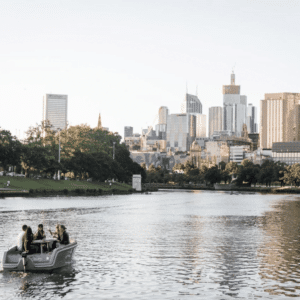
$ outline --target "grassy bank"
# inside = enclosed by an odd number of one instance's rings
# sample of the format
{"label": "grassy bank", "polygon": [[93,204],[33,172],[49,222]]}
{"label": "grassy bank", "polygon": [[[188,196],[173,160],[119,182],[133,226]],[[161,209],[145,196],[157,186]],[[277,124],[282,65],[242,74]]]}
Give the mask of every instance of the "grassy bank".
{"label": "grassy bank", "polygon": [[122,183],[112,183],[111,188],[109,183],[102,183],[82,181],[64,180],[57,181],[49,179],[33,179],[18,177],[0,176],[0,188],[4,188],[4,186],[10,180],[10,184],[9,188],[5,188],[7,190],[0,190],[0,194],[6,195],[16,193],[21,193],[25,190],[29,192],[36,195],[57,194],[69,194],[74,195],[79,194],[83,195],[84,194],[120,194],[131,193],[132,189],[130,185]]}

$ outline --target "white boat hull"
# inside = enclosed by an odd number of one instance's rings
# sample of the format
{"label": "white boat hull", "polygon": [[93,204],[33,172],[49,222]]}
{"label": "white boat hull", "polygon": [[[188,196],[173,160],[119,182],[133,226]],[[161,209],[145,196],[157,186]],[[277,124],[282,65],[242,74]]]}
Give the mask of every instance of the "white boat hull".
{"label": "white boat hull", "polygon": [[[48,271],[63,267],[67,265],[71,264],[74,253],[77,246],[77,242],[73,242],[68,245],[62,245],[51,252],[40,253],[27,255],[26,259],[26,271]],[[23,259],[20,253],[16,251],[16,246],[6,251],[5,251],[3,256],[2,265],[4,270],[15,271],[24,271]]]}

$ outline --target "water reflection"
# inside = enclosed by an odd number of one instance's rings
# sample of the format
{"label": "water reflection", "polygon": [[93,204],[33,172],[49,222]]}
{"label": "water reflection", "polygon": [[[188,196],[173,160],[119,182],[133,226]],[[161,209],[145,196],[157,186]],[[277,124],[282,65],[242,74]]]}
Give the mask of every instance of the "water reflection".
{"label": "water reflection", "polygon": [[17,297],[43,299],[100,299],[112,298],[120,296],[131,299],[182,299],[185,295],[197,299],[251,299],[256,298],[273,299],[291,296],[296,297],[300,296],[299,286],[300,278],[299,265],[300,261],[299,244],[300,198],[270,195],[231,195],[227,193],[198,192],[192,193],[176,192],[154,193],[150,195],[115,196],[104,200],[95,198],[83,199],[61,199],[59,203],[53,200],[51,209],[47,200],[40,200],[38,208],[31,200],[24,199],[23,207],[27,202],[28,210],[20,209],[18,204],[15,208],[13,202],[0,203],[0,252],[4,251],[11,242],[7,234],[9,228],[12,235],[17,236],[23,223],[29,224],[35,229],[42,219],[45,229],[53,228],[57,222],[65,224],[71,237],[77,237],[78,245],[75,256],[76,261],[71,267],[50,273],[20,273],[0,272],[0,298],[7,299]]}
{"label": "water reflection", "polygon": [[265,235],[264,246],[259,249],[258,257],[260,257],[260,274],[264,282],[264,290],[272,295],[299,296],[300,270],[299,271],[300,255],[299,228],[300,214],[300,202],[297,198],[297,201],[282,201],[273,207],[275,211],[267,212],[260,225],[263,230]]}

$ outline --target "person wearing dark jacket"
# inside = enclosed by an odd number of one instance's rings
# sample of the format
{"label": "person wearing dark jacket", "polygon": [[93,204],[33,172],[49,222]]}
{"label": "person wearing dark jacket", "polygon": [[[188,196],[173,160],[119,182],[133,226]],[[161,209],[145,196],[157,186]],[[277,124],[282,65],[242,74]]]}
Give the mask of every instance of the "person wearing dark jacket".
{"label": "person wearing dark jacket", "polygon": [[31,227],[27,227],[27,228],[24,235],[22,239],[23,243],[24,251],[29,252],[27,253],[31,254],[36,252],[36,248],[35,245],[32,245],[33,237],[32,231]]}
{"label": "person wearing dark jacket", "polygon": [[43,230],[43,224],[39,224],[38,226],[38,230],[34,235],[34,240],[41,240],[45,238],[46,236],[44,231]]}
{"label": "person wearing dark jacket", "polygon": [[60,243],[60,244],[67,245],[70,243],[69,239],[69,235],[66,231],[66,229],[64,225],[60,225],[60,231],[58,239]]}

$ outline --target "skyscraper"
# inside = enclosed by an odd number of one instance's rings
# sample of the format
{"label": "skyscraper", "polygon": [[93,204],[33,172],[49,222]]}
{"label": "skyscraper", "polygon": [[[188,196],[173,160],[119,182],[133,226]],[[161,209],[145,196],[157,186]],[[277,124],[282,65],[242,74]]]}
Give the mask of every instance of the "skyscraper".
{"label": "skyscraper", "polygon": [[231,75],[231,85],[223,85],[223,130],[230,131],[234,132],[236,136],[241,136],[242,131],[243,127],[243,124],[246,124],[246,119],[247,97],[240,94],[240,86],[235,84],[235,75],[233,72]]}
{"label": "skyscraper", "polygon": [[206,137],[206,115],[205,115],[198,113],[192,113],[189,115],[191,115],[195,116],[196,126],[196,138]]}
{"label": "skyscraper", "polygon": [[271,149],[274,142],[285,142],[300,141],[300,93],[273,93],[271,94],[265,94],[265,99],[260,102],[261,106],[260,125],[260,147],[264,149]]}
{"label": "skyscraper", "polygon": [[169,111],[167,107],[166,106],[162,106],[159,108],[158,115],[158,123],[155,127],[156,135],[160,138],[165,140],[166,139],[167,125],[167,121],[169,113]]}
{"label": "skyscraper", "polygon": [[44,121],[48,120],[52,126],[52,129],[56,131],[58,130],[62,130],[67,128],[67,122],[68,100],[68,96],[66,95],[54,94],[46,94],[43,98],[43,121]]}
{"label": "skyscraper", "polygon": [[258,132],[257,115],[257,107],[254,106],[250,103],[249,102],[247,109],[247,113],[246,122],[248,133],[256,133]]}
{"label": "skyscraper", "polygon": [[124,138],[128,137],[132,137],[133,135],[133,127],[129,126],[125,126],[124,129]]}
{"label": "skyscraper", "polygon": [[209,110],[209,137],[211,137],[213,135],[214,131],[221,131],[223,127],[222,128],[223,122],[223,111],[222,107],[218,107],[210,107]]}
{"label": "skyscraper", "polygon": [[196,117],[191,114],[171,114],[168,116],[167,127],[167,151],[171,150],[172,151],[182,151],[184,152],[189,150],[191,145],[194,140],[196,136]]}
{"label": "skyscraper", "polygon": [[159,111],[158,116],[159,114],[158,124],[167,124],[167,119],[169,111],[167,107],[165,106],[161,106],[159,109]]}
{"label": "skyscraper", "polygon": [[202,114],[202,105],[198,97],[197,96],[186,93],[186,95],[181,107],[181,112],[184,113],[198,113]]}

